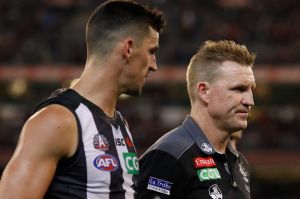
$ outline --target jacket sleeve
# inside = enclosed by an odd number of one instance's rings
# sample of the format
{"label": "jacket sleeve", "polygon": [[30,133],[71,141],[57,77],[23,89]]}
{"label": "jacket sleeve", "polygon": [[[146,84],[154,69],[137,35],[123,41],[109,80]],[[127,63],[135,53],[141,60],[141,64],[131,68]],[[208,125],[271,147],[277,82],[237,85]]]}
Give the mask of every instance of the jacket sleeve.
{"label": "jacket sleeve", "polygon": [[182,186],[184,181],[182,177],[182,168],[181,170],[177,159],[168,153],[163,151],[158,150],[154,150],[149,152],[142,157],[140,161],[140,169],[139,174],[137,177],[137,181],[135,189],[135,199],[148,199],[159,198],[163,199],[172,198],[172,199],[181,198],[183,186]]}

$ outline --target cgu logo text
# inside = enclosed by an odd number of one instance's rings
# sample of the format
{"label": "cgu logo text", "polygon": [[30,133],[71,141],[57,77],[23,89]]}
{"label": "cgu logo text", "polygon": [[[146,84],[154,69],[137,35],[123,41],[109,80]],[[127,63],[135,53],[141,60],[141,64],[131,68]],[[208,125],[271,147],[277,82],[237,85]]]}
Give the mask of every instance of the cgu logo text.
{"label": "cgu logo text", "polygon": [[102,154],[104,155],[100,155],[95,158],[94,162],[93,162],[95,167],[100,170],[105,171],[110,171],[108,172],[115,171],[119,166],[118,161],[114,156],[107,154]]}
{"label": "cgu logo text", "polygon": [[123,156],[126,167],[128,174],[138,174],[139,170],[138,158],[137,158],[136,154],[132,152],[127,152],[129,153],[123,153]]}
{"label": "cgu logo text", "polygon": [[204,168],[206,169],[201,169],[197,171],[199,179],[201,180],[199,181],[203,181],[212,180],[221,179],[221,177],[219,173],[217,168]]}

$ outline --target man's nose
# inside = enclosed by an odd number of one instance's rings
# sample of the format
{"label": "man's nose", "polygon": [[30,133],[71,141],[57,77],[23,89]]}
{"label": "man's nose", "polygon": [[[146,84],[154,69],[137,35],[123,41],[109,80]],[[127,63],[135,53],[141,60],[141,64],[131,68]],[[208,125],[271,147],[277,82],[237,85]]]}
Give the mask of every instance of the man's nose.
{"label": "man's nose", "polygon": [[242,100],[242,104],[248,107],[249,108],[253,107],[254,105],[253,93],[252,90],[248,90],[250,91],[246,92]]}
{"label": "man's nose", "polygon": [[158,69],[155,55],[153,55],[150,60],[149,67],[150,71],[156,71]]}

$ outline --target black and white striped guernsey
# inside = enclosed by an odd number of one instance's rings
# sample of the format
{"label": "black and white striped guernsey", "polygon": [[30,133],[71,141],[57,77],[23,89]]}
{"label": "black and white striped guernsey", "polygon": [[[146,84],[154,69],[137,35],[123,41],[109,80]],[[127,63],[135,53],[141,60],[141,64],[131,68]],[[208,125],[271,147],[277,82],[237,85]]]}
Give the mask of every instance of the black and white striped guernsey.
{"label": "black and white striped guernsey", "polygon": [[35,110],[36,111],[50,104],[59,104],[69,109],[74,115],[77,121],[79,139],[77,149],[75,153],[71,158],[65,159],[61,159],[58,164],[55,175],[44,198],[48,199],[52,198],[63,199],[133,199],[133,193],[134,177],[138,172],[138,162],[135,148],[133,144],[131,135],[126,122],[118,111],[116,117],[112,119],[106,116],[104,112],[97,106],[80,95],[75,91],[71,89],[61,89],[56,91],[46,100],[39,105]]}

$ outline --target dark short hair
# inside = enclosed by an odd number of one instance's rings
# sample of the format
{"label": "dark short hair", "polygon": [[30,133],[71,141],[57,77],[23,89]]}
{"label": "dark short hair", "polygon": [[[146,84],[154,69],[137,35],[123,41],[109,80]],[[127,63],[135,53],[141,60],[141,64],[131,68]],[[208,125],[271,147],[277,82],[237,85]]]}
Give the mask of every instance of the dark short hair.
{"label": "dark short hair", "polygon": [[97,49],[97,51],[101,51],[104,53],[109,50],[111,43],[117,40],[121,33],[129,33],[138,37],[136,38],[141,38],[146,35],[149,31],[149,27],[151,27],[160,34],[165,24],[165,20],[164,17],[160,11],[156,9],[152,9],[145,6],[137,3],[133,1],[115,0],[109,0],[98,6],[95,10],[91,15],[87,23],[86,30],[86,39],[89,50]]}

